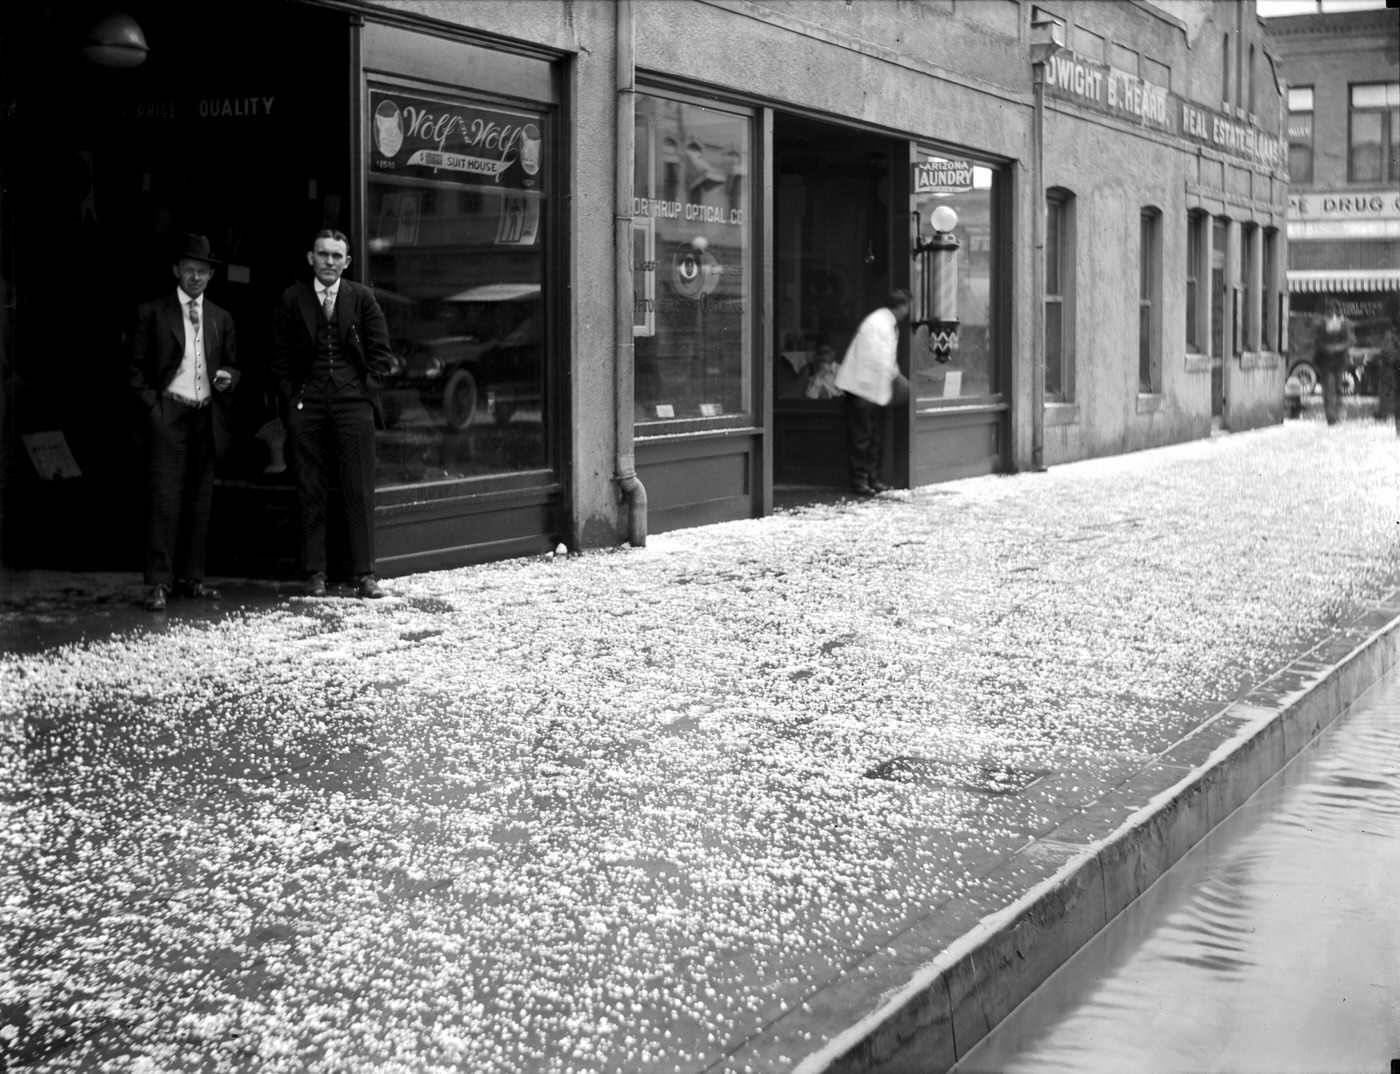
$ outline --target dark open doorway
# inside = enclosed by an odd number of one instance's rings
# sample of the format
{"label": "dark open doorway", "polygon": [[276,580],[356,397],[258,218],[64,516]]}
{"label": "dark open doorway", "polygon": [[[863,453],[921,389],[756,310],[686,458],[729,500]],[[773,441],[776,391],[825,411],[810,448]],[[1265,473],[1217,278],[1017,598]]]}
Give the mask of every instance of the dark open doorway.
{"label": "dark open doorway", "polygon": [[829,383],[834,363],[838,363],[862,318],[880,304],[893,286],[902,286],[908,275],[893,264],[892,173],[904,143],[811,119],[779,116],[774,130],[775,236],[775,330],[772,380],[775,499],[787,503],[809,491],[848,487],[843,400]]}
{"label": "dark open doorway", "polygon": [[[244,377],[236,398],[239,454],[220,463],[222,486],[257,486],[275,500],[286,478],[262,473],[269,461],[252,432],[274,415],[265,389],[269,313],[274,296],[306,271],[304,253],[316,228],[330,225],[351,232],[351,133],[353,90],[349,17],[330,8],[252,0],[233,14],[225,7],[179,9],[138,1],[127,6],[150,44],[146,61],[129,70],[97,67],[82,57],[84,34],[107,8],[95,4],[35,5],[6,29],[4,89],[10,105],[0,163],[4,184],[3,272],[16,300],[9,357],[14,387],[6,433],[14,436],[5,474],[5,559],[12,565],[118,570],[138,568],[144,515],[143,466],[127,373],[127,336],[137,304],[174,291],[170,251],[186,232],[206,234],[221,265],[207,295],[234,316]],[[280,541],[263,518],[232,508],[223,491],[216,492],[210,547],[211,566],[223,548]],[[70,455],[73,465],[61,479],[44,476],[28,455],[36,435]]]}

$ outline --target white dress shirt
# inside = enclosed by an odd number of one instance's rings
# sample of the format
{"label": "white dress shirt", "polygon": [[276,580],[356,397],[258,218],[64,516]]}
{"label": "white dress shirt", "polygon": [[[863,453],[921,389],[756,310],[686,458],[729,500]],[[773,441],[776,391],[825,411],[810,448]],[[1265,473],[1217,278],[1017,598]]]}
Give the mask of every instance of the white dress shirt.
{"label": "white dress shirt", "polygon": [[[177,297],[181,305],[185,344],[184,355],[175,376],[165,390],[187,400],[202,402],[213,396],[206,359],[204,342],[206,331],[202,295],[192,298],[177,286]],[[196,327],[190,315],[191,305],[198,309],[200,324]]]}

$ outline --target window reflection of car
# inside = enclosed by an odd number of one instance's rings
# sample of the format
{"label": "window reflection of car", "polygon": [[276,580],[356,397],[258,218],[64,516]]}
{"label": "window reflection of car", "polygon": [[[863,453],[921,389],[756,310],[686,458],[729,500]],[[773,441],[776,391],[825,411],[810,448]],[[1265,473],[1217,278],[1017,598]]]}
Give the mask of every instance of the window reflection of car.
{"label": "window reflection of car", "polygon": [[446,427],[457,432],[467,428],[475,419],[482,399],[495,423],[504,424],[520,406],[538,406],[541,399],[541,341],[539,311],[540,285],[525,283],[500,283],[474,287],[442,299],[453,311],[451,323],[462,331],[421,340],[405,355],[406,367],[397,382],[416,389],[427,405],[439,407]]}

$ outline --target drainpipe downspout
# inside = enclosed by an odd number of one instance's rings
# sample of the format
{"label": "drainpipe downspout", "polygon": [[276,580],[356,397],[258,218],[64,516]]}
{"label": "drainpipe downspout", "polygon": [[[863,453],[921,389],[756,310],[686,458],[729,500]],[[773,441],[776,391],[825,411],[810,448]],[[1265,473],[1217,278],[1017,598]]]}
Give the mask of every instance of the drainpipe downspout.
{"label": "drainpipe downspout", "polygon": [[647,524],[647,494],[635,468],[634,431],[635,356],[632,303],[634,295],[632,233],[633,174],[635,150],[635,38],[632,0],[616,0],[615,79],[616,131],[614,249],[615,285],[614,317],[615,345],[615,427],[616,449],[615,479],[627,511],[627,539],[633,547],[645,547]]}
{"label": "drainpipe downspout", "polygon": [[1035,472],[1044,471],[1045,367],[1045,252],[1046,234],[1044,175],[1044,89],[1046,62],[1033,62],[1033,85],[1034,97],[1033,132],[1033,296],[1031,384],[1031,469]]}

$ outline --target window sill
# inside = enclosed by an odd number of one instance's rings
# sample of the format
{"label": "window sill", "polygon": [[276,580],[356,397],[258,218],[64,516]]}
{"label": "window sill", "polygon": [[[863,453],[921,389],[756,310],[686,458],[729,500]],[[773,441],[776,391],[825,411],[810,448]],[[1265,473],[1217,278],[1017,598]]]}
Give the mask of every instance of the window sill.
{"label": "window sill", "polygon": [[1136,413],[1141,414],[1157,413],[1162,410],[1164,405],[1164,396],[1160,393],[1141,393],[1137,395],[1136,406]]}
{"label": "window sill", "polygon": [[1185,371],[1189,373],[1209,373],[1214,365],[1213,359],[1208,355],[1187,353],[1185,357]]}
{"label": "window sill", "polygon": [[1044,425],[1047,427],[1079,424],[1079,404],[1067,402],[1052,402],[1046,404],[1044,415]]}
{"label": "window sill", "polygon": [[1275,352],[1269,351],[1247,352],[1240,356],[1240,366],[1241,370],[1257,368],[1270,368],[1277,367],[1280,363],[1279,355]]}

